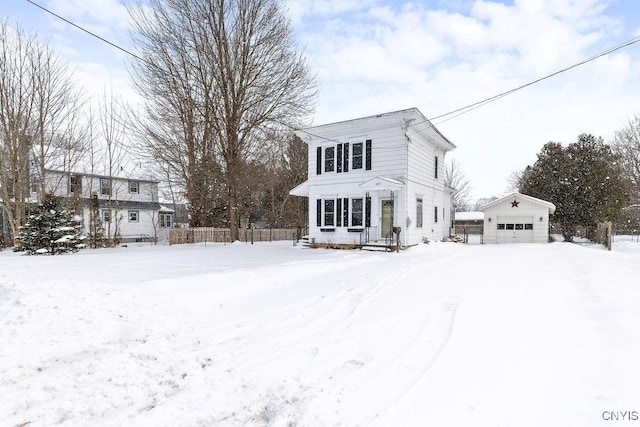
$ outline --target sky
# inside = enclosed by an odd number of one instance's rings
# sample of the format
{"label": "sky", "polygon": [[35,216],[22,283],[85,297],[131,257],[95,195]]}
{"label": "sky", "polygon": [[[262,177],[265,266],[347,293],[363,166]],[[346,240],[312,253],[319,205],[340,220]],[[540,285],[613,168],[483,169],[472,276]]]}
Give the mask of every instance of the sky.
{"label": "sky", "polygon": [[[583,61],[622,43],[640,36],[640,4],[635,0],[525,0],[503,1],[462,0],[395,0],[284,0],[296,37],[318,79],[319,98],[311,122],[316,125],[416,107],[428,118],[434,118],[528,83]],[[508,179],[511,174],[534,162],[541,147],[548,141],[571,143],[582,133],[591,133],[608,141],[640,111],[637,101],[640,89],[640,42],[545,80],[462,115],[452,115],[432,121],[441,132],[458,147],[447,156],[457,159],[472,188],[471,199],[504,195],[508,190]],[[0,17],[40,34],[75,70],[75,74],[87,91],[99,95],[107,88],[127,98],[135,99],[126,66],[130,59],[126,54],[72,27],[23,0],[4,0],[0,5]],[[129,36],[129,18],[122,1],[116,0],[36,0],[39,4],[123,47],[134,50]]]}

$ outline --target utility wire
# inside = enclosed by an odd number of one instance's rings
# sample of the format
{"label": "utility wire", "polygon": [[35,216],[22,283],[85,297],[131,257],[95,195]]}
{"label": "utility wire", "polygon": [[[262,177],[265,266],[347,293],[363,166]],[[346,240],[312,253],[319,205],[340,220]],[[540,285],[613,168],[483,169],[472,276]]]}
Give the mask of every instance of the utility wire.
{"label": "utility wire", "polygon": [[[423,121],[410,124],[409,127],[427,123],[427,127],[417,131],[413,134],[418,134],[430,128],[435,128],[431,121],[442,119],[438,124],[442,123],[474,110],[508,95],[585,64],[624,48],[639,42],[640,36],[617,45],[586,59],[542,77],[509,90],[462,107],[458,108]],[[129,55],[136,59],[157,68],[157,65],[146,59],[139,56],[134,53],[59,15],[31,0],[25,0],[27,2],[76,28]],[[303,129],[298,129],[288,124],[274,120],[278,124],[286,127],[294,131],[300,131],[305,133],[310,136],[322,139],[327,141],[340,143],[340,141],[313,134]]]}

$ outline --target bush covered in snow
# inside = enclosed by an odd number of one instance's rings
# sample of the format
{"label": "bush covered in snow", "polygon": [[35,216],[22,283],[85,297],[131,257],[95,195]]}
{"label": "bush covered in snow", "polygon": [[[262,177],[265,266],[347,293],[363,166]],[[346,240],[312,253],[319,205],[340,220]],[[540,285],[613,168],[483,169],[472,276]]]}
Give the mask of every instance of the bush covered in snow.
{"label": "bush covered in snow", "polygon": [[22,226],[19,233],[16,237],[16,250],[25,252],[30,255],[37,254],[54,254],[74,252],[83,247],[84,237],[81,233],[81,226],[78,220],[64,207],[61,199],[51,194],[47,194],[35,213],[28,216],[26,225]]}

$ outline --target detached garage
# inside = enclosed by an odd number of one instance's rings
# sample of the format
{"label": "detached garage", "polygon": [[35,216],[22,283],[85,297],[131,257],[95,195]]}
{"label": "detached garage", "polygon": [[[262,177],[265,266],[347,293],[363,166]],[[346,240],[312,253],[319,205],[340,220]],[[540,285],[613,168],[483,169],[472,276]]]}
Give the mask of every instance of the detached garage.
{"label": "detached garage", "polygon": [[516,192],[483,206],[479,209],[484,212],[484,232],[483,237],[484,243],[547,243],[549,239],[549,215],[555,213],[555,205],[549,202]]}

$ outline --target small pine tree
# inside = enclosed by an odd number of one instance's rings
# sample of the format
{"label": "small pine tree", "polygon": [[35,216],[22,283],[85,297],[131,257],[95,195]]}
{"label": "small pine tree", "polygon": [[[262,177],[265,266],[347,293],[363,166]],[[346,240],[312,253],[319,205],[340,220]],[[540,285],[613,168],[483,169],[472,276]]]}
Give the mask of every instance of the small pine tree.
{"label": "small pine tree", "polygon": [[68,210],[64,209],[61,199],[52,194],[47,194],[35,213],[28,216],[26,224],[21,228],[19,233],[16,237],[17,249],[25,251],[28,255],[39,254],[57,254],[77,251],[82,245],[81,225],[76,221]]}

